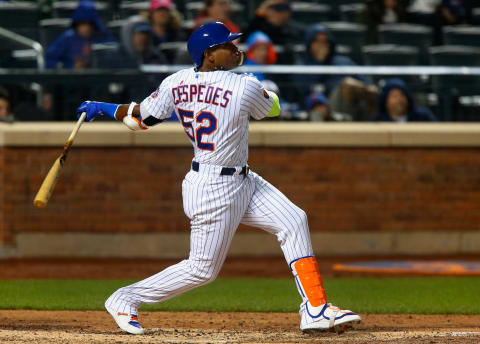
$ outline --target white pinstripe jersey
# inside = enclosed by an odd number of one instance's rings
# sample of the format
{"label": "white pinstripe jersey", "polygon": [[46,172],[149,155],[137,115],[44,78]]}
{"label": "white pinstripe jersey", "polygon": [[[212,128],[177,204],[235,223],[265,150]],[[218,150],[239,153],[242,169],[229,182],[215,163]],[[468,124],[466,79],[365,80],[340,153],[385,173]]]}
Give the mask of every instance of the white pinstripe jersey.
{"label": "white pinstripe jersey", "polygon": [[156,91],[142,101],[140,105],[140,111],[144,120],[150,116],[163,120],[169,118],[172,112],[176,113],[194,147],[194,160],[202,164],[217,165],[229,167],[244,166],[248,159],[248,128],[249,114],[256,119],[262,119],[269,113],[273,103],[273,98],[267,94],[261,83],[254,76],[239,75],[229,71],[195,72],[194,68],[189,68],[175,73],[164,79]]}

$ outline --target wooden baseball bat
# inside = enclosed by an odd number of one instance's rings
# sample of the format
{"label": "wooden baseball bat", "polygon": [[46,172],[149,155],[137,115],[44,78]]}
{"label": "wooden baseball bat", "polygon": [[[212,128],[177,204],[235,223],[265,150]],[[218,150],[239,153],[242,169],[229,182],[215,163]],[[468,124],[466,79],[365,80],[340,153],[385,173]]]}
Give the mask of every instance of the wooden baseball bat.
{"label": "wooden baseball bat", "polygon": [[60,173],[62,169],[73,141],[76,136],[78,131],[86,116],[86,112],[83,112],[76,124],[76,125],[65,144],[64,149],[62,153],[56,160],[50,169],[41,186],[34,200],[34,206],[38,208],[45,208],[51,196],[54,188],[56,184]]}

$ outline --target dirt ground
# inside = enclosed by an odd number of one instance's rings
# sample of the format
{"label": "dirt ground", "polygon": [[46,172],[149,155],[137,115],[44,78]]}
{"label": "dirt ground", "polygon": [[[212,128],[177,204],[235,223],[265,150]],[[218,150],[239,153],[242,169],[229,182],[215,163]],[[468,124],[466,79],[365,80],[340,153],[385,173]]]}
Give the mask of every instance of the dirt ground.
{"label": "dirt ground", "polygon": [[203,312],[141,312],[140,321],[147,330],[144,336],[134,336],[121,333],[107,313],[98,311],[24,311],[0,310],[0,343],[154,343],[339,343],[480,343],[480,316],[438,315],[362,315],[364,321],[357,329],[341,334],[332,333],[304,334],[298,329],[299,315],[294,313],[225,313]]}
{"label": "dirt ground", "polygon": [[[0,310],[0,343],[196,343],[480,343],[480,315],[384,315],[362,314],[363,322],[357,329],[341,334],[332,333],[304,334],[298,329],[299,317],[298,313],[227,313],[205,312],[140,312],[140,321],[147,330],[144,336],[133,336],[121,333],[108,314],[100,311],[56,311]],[[144,278],[177,261],[139,260],[85,259],[60,260],[56,259],[40,259],[19,260],[0,260],[0,284],[2,279],[49,278]],[[283,258],[231,258],[226,261],[220,277],[252,277],[256,276],[278,278],[289,277],[290,273]],[[333,276],[331,264],[356,260],[372,260],[372,257],[342,258],[319,258],[321,270],[324,276]],[[445,257],[453,259],[462,259],[462,257]]]}

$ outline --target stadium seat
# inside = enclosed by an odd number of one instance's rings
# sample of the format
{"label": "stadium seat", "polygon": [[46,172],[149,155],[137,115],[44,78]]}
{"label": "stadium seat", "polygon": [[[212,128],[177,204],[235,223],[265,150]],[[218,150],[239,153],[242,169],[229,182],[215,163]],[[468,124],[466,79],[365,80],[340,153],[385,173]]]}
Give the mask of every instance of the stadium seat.
{"label": "stadium seat", "polygon": [[341,16],[341,6],[344,5],[348,5],[354,3],[359,3],[363,1],[355,0],[321,0],[323,1],[318,0],[315,2],[330,6],[331,10],[330,17],[331,15],[331,20],[337,21],[341,20],[343,21],[342,17]]}
{"label": "stadium seat", "polygon": [[33,68],[33,69],[37,68],[37,54],[35,50],[31,49],[22,49],[20,50],[16,50],[12,51],[12,55],[11,64],[8,66],[11,68]]}
{"label": "stadium seat", "polygon": [[362,63],[362,56],[361,49],[366,43],[366,38],[367,32],[365,25],[343,22],[326,22],[322,24],[324,24],[330,31],[333,37],[338,44],[349,46],[351,48],[352,52],[353,59],[358,63]]}
{"label": "stadium seat", "polygon": [[[460,75],[439,75],[432,77],[433,88],[439,99],[439,107],[438,112],[444,120],[467,120],[462,111],[459,100],[460,96],[464,97],[480,95],[480,79],[478,76]],[[480,48],[476,47],[447,45],[443,46],[429,48],[429,52],[432,65],[441,66],[472,66],[476,67],[480,66]],[[480,114],[477,119],[480,119]]]}
{"label": "stadium seat", "polygon": [[121,30],[127,20],[125,19],[121,19],[119,20],[115,20],[108,22],[106,26],[111,33],[115,41],[116,41],[120,42],[121,38]]}
{"label": "stadium seat", "polygon": [[0,2],[0,26],[7,28],[32,27],[36,27],[38,21],[40,17],[40,10],[38,5],[34,2]]}
{"label": "stadium seat", "polygon": [[350,3],[352,4],[348,4],[340,5],[339,9],[340,13],[340,19],[345,22],[357,23],[361,22],[359,21],[361,13],[365,10],[366,6],[364,3]]}
{"label": "stadium seat", "polygon": [[[187,53],[188,55],[187,47],[187,43],[183,41],[178,41],[180,42],[165,42],[158,45],[158,50],[166,56],[167,60],[172,62],[173,64],[177,64],[177,59],[180,53]],[[189,60],[189,63],[191,63],[191,60]]]}
{"label": "stadium seat", "polygon": [[412,46],[406,46],[391,44],[380,44],[378,45],[367,45],[362,48],[363,60],[366,65],[376,65],[399,66],[418,65],[419,61],[419,48]]}
{"label": "stadium seat", "polygon": [[109,65],[108,61],[112,54],[118,51],[119,45],[116,43],[101,43],[97,44],[93,44],[91,48],[91,64],[93,68],[105,68]]}
{"label": "stadium seat", "polygon": [[480,27],[476,26],[446,26],[443,31],[444,44],[449,45],[455,45],[476,46],[480,46]]}
{"label": "stadium seat", "polygon": [[[297,63],[303,60],[305,57],[306,48],[304,44],[297,44],[293,46],[294,61]],[[348,46],[337,44],[336,47],[336,51],[338,54],[350,57],[352,59],[354,59],[354,56],[352,54],[352,49]],[[275,46],[276,51],[280,49],[283,53],[283,47],[279,46]]]}
{"label": "stadium seat", "polygon": [[38,32],[36,28],[40,15],[40,10],[38,5],[33,2],[17,2],[13,3],[9,2],[0,2],[0,26],[5,28],[18,34],[36,41],[38,41]]}
{"label": "stadium seat", "polygon": [[435,11],[416,11],[408,8],[407,13],[408,22],[411,23],[419,25],[433,26]]}
{"label": "stadium seat", "polygon": [[379,35],[379,40],[381,44],[397,44],[402,45],[408,42],[408,44],[419,48],[420,56],[420,62],[423,64],[428,64],[428,48],[431,46],[433,37],[432,29],[427,26],[412,24],[405,24],[390,24],[380,25],[378,29]]}
{"label": "stadium seat", "polygon": [[72,20],[69,18],[52,18],[50,19],[44,19],[39,22],[39,30],[40,42],[45,49],[66,30],[70,28]]}
{"label": "stadium seat", "polygon": [[472,9],[472,17],[474,24],[479,25],[480,23],[480,7],[477,7]]}
{"label": "stadium seat", "polygon": [[[367,45],[362,48],[363,60],[366,65],[391,66],[413,66],[419,64],[419,50],[417,47],[411,46],[388,44],[381,44],[377,45]],[[400,77],[411,87],[412,91],[423,91],[425,88],[424,82],[419,75],[405,75]],[[372,77],[377,84],[380,81],[385,79],[385,76],[373,75]]]}
{"label": "stadium seat", "polygon": [[20,35],[36,41],[38,40],[38,33],[36,28],[40,15],[39,7],[35,3],[29,2],[13,3],[0,1],[0,26],[6,29],[14,32]]}
{"label": "stadium seat", "polygon": [[[58,18],[71,18],[73,13],[78,6],[79,1],[57,1],[52,4],[54,16]],[[95,7],[103,21],[107,21],[112,19],[113,15],[111,8],[107,2],[95,1]]]}
{"label": "stadium seat", "polygon": [[480,66],[480,47],[476,46],[444,45],[445,46],[431,47],[429,48],[429,52],[432,65],[449,66]]}
{"label": "stadium seat", "polygon": [[295,1],[291,2],[292,16],[293,20],[301,23],[307,25],[315,23],[323,23],[321,22],[332,20],[331,13],[331,6],[322,4],[307,2],[299,2]]}
{"label": "stadium seat", "polygon": [[144,11],[148,11],[149,7],[149,1],[138,1],[134,2],[122,2],[120,5],[120,12],[121,18],[127,18],[131,16],[138,15],[140,11],[141,12]]}

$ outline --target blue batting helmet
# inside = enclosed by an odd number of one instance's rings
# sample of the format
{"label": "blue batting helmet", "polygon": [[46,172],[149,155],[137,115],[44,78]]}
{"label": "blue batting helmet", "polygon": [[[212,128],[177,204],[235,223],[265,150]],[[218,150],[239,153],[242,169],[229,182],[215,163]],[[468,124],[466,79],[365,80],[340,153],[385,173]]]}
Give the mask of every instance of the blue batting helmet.
{"label": "blue batting helmet", "polygon": [[243,34],[239,33],[231,33],[227,27],[222,22],[211,22],[202,26],[193,32],[188,41],[188,50],[191,57],[194,62],[196,67],[200,67],[203,60],[203,55],[206,50],[210,48],[236,39]]}

